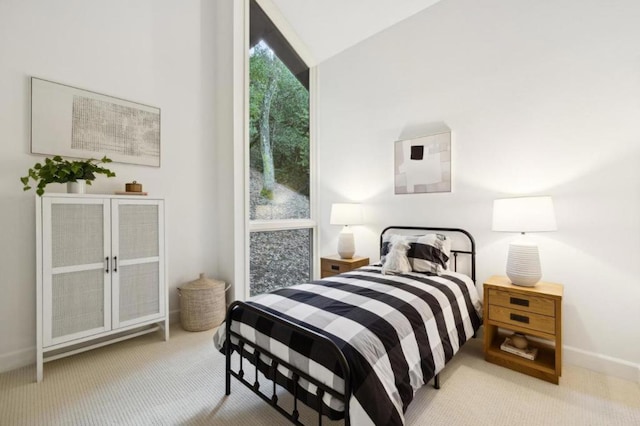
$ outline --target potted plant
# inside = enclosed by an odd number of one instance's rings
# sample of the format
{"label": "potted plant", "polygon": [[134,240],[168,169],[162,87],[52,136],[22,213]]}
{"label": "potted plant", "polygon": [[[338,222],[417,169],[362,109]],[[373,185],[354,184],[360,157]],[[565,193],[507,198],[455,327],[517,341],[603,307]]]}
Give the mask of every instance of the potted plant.
{"label": "potted plant", "polygon": [[99,166],[102,163],[109,163],[113,161],[105,156],[101,160],[93,159],[70,161],[66,160],[59,156],[45,159],[44,164],[38,163],[28,170],[28,175],[20,178],[21,181],[24,186],[23,190],[26,191],[30,189],[29,178],[37,182],[37,187],[36,192],[40,197],[44,192],[45,187],[50,183],[75,183],[79,181],[85,181],[87,185],[91,185],[91,182],[96,178],[96,174],[103,174],[109,177],[115,177],[115,173],[104,167]]}

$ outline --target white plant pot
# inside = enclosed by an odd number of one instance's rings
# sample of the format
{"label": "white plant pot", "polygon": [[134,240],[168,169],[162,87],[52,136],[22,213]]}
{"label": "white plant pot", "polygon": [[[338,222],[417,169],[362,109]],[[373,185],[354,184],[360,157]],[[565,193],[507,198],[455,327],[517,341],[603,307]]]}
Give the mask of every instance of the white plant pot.
{"label": "white plant pot", "polygon": [[86,180],[82,179],[79,179],[75,182],[68,182],[67,185],[67,193],[84,194],[86,193]]}

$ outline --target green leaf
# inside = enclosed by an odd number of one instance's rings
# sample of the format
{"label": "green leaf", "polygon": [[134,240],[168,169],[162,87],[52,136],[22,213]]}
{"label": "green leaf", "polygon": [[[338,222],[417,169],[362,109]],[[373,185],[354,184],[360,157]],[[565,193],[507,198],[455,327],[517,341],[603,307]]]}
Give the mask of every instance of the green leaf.
{"label": "green leaf", "polygon": [[20,178],[25,190],[32,189],[28,184],[30,178],[38,183],[36,192],[40,195],[42,195],[46,186],[50,183],[61,183],[74,182],[78,179],[86,179],[88,185],[96,178],[96,174],[102,174],[108,177],[114,177],[115,173],[106,168],[97,166],[102,162],[107,163],[112,161],[104,155],[101,161],[93,158],[85,160],[69,161],[64,159],[60,156],[55,156],[52,158],[45,158],[44,164],[38,163],[28,170],[28,175]]}

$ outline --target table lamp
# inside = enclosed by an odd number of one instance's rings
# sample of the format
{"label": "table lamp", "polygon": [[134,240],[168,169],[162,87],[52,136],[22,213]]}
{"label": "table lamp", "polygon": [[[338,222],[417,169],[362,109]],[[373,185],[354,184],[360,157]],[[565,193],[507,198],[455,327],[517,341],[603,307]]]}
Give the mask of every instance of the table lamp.
{"label": "table lamp", "polygon": [[502,232],[520,232],[521,236],[509,244],[509,248],[506,272],[512,283],[520,286],[533,287],[542,278],[538,246],[524,234],[528,232],[555,231],[557,228],[552,198],[548,196],[539,196],[537,197],[519,197],[494,200],[493,209],[493,219],[492,230]]}
{"label": "table lamp", "polygon": [[355,246],[354,237],[348,225],[357,225],[362,224],[362,210],[360,204],[350,203],[334,203],[331,208],[330,223],[332,225],[344,225],[344,226],[339,235],[338,244],[338,253],[342,259],[351,259],[355,253]]}

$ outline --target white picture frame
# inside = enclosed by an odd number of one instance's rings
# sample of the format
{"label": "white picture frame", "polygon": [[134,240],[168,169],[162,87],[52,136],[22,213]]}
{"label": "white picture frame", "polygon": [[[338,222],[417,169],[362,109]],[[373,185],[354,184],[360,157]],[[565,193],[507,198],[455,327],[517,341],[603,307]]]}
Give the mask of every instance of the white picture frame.
{"label": "white picture frame", "polygon": [[394,147],[394,182],[395,194],[452,192],[451,171],[451,131],[410,139],[396,141]]}
{"label": "white picture frame", "polygon": [[161,146],[160,141],[160,109],[158,108],[38,78],[31,77],[31,153],[77,158],[101,158],[105,155],[116,162],[160,167]]}

